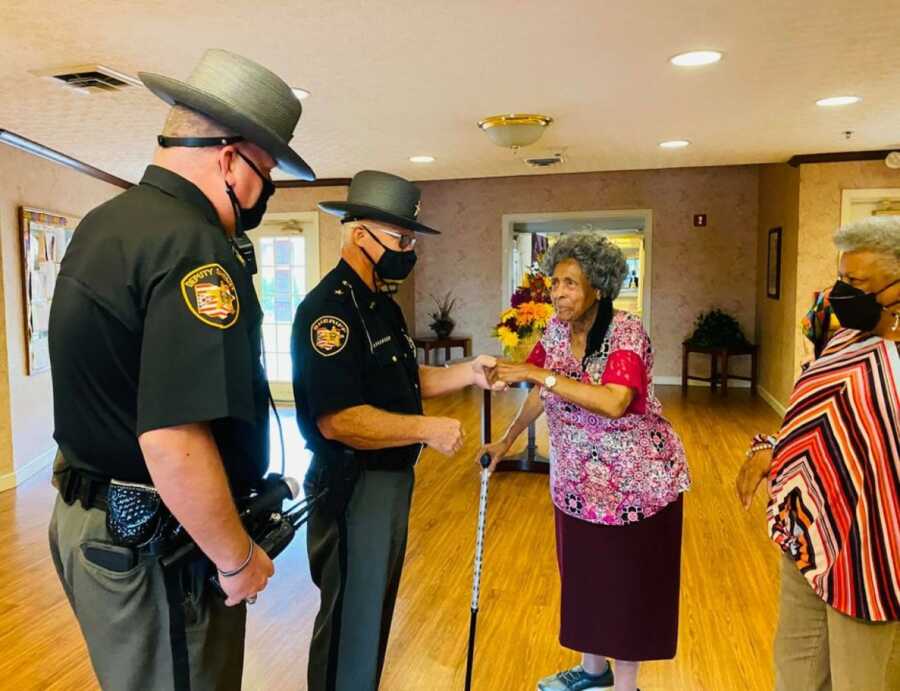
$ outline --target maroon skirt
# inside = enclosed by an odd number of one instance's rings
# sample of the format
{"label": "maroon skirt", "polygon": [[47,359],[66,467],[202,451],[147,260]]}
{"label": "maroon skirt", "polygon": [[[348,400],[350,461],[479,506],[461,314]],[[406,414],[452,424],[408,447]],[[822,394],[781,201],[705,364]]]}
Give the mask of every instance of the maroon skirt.
{"label": "maroon skirt", "polygon": [[630,525],[612,526],[591,523],[574,518],[556,509],[557,554],[561,579],[561,614],[560,641],[563,646],[581,652],[628,661],[672,659],[676,654],[678,630],[683,499],[681,495],[677,500],[652,516]]}

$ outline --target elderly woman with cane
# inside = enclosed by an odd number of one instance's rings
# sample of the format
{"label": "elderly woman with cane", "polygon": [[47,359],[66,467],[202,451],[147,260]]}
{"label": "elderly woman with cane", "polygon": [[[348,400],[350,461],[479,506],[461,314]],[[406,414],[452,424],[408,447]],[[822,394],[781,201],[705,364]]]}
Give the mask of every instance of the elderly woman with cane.
{"label": "elderly woman with cane", "polygon": [[884,691],[900,689],[900,349],[900,217],[869,218],[841,228],[833,238],[840,254],[838,276],[828,300],[842,327],[797,380],[778,437],[756,436],[737,480],[737,494],[746,508],[759,485],[768,478],[768,525],[770,537],[782,549],[780,611],[775,643],[775,691],[861,690]]}
{"label": "elderly woman with cane", "polygon": [[[690,484],[683,446],[669,423],[662,416],[652,385],[653,353],[639,317],[612,308],[627,273],[624,255],[615,245],[593,234],[569,234],[548,250],[543,269],[552,276],[551,295],[556,313],[526,362],[498,364],[498,377],[507,383],[529,381],[535,386],[502,439],[483,448],[495,465],[529,423],[546,411],[551,438],[551,494],[555,509],[558,563],[562,582],[560,644],[583,653],[582,664],[543,679],[537,684],[540,691],[587,691],[614,687],[616,691],[635,691],[640,661],[673,658],[677,643],[682,522],[682,494]],[[615,678],[608,657],[615,660]]]}

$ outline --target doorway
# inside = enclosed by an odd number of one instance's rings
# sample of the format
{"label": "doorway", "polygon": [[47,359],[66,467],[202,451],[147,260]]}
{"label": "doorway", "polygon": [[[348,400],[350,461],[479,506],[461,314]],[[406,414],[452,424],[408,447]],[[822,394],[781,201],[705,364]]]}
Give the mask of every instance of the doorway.
{"label": "doorway", "polygon": [[254,284],[264,314],[262,327],[264,360],[273,398],[280,403],[293,403],[292,372],[290,345],[293,318],[298,305],[319,280],[319,257],[318,214],[314,212],[268,213],[259,228],[248,235],[252,239],[257,257],[258,271],[254,278]]}
{"label": "doorway", "polygon": [[867,189],[847,189],[842,191],[841,218],[841,226],[870,216],[889,215],[900,215],[900,188],[871,188]]}
{"label": "doorway", "polygon": [[566,234],[580,232],[595,233],[608,239],[623,251],[628,267],[628,273],[618,298],[614,303],[615,308],[635,313],[641,317],[646,331],[650,333],[652,272],[652,211],[648,209],[598,211],[503,215],[502,219],[503,233],[503,294],[500,308],[501,312],[509,306],[512,295],[526,271],[540,261],[547,249]]}

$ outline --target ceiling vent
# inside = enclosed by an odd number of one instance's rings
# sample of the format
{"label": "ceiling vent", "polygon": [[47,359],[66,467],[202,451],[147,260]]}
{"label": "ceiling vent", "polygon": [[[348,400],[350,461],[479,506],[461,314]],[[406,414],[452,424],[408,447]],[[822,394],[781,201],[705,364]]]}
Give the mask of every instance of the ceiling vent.
{"label": "ceiling vent", "polygon": [[49,78],[61,83],[68,88],[84,94],[104,93],[120,91],[131,86],[142,86],[141,82],[134,77],[118,70],[97,64],[58,68],[51,70],[36,71],[31,72],[37,76]]}
{"label": "ceiling vent", "polygon": [[559,165],[565,161],[564,153],[560,151],[550,151],[534,156],[525,157],[524,160],[528,166],[538,168],[545,168]]}

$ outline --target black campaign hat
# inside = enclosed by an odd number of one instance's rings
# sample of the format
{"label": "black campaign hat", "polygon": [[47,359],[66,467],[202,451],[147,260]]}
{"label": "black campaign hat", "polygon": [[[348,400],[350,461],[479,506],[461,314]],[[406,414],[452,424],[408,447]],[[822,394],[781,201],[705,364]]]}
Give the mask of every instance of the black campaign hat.
{"label": "black campaign hat", "polygon": [[322,211],[339,217],[343,220],[358,219],[368,219],[387,223],[420,233],[433,234],[440,234],[438,231],[418,222],[417,219],[420,208],[421,191],[417,186],[401,177],[378,171],[361,171],[354,176],[350,185],[347,201],[319,202],[319,207]]}

